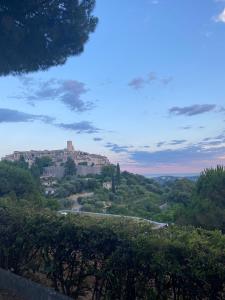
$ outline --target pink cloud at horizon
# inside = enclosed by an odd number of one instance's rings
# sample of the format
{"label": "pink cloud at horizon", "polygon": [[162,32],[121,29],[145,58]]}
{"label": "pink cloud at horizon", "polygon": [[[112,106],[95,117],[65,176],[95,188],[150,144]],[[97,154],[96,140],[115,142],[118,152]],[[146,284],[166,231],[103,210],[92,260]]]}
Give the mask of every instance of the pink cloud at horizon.
{"label": "pink cloud at horizon", "polygon": [[225,165],[225,161],[223,158],[222,160],[214,161],[209,161],[193,162],[190,164],[182,165],[174,164],[170,164],[166,165],[164,164],[156,166],[143,166],[135,164],[123,164],[121,161],[120,167],[121,165],[121,170],[139,174],[143,175],[148,174],[188,174],[201,173],[204,169],[208,168],[215,167],[218,165]]}

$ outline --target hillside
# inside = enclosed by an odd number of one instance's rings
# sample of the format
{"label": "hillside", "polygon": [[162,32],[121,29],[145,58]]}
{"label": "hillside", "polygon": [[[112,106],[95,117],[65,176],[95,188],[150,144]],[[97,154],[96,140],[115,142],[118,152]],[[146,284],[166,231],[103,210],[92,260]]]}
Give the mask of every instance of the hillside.
{"label": "hillside", "polygon": [[[194,183],[187,179],[175,179],[161,184],[154,179],[147,178],[143,176],[126,172],[119,172],[119,180],[116,171],[116,167],[113,167],[114,177],[112,177],[112,171],[111,167],[106,167],[101,175],[90,176],[86,177],[78,177],[74,176],[66,177],[55,186],[55,193],[53,197],[57,199],[61,204],[61,209],[78,209],[87,212],[94,212],[125,215],[128,216],[135,216],[158,221],[174,221],[173,214],[177,206],[189,201],[194,187]],[[77,200],[72,201],[73,198]]]}
{"label": "hillside", "polygon": [[[181,224],[189,224],[197,226],[202,226],[208,229],[218,228],[224,230],[225,208],[224,201],[220,200],[224,198],[225,172],[222,166],[215,169],[210,169],[203,172],[197,181],[192,179],[182,178],[170,180],[166,180],[162,185],[154,179],[146,178],[144,176],[118,171],[116,166],[105,167],[101,175],[94,175],[87,177],[78,177],[74,176],[66,177],[58,183],[55,189],[55,194],[51,197],[60,203],[61,209],[77,209],[78,206],[81,211],[124,215],[127,216],[135,216],[161,222]],[[76,196],[76,203],[71,199],[70,195]],[[210,192],[201,193],[202,185],[205,190]]]}
{"label": "hillside", "polygon": [[[44,197],[44,188],[25,164],[0,162],[0,182],[7,178],[8,185],[0,184],[0,267],[48,286],[76,299],[80,296],[97,300],[106,299],[148,299],[149,294],[151,299],[224,299],[224,285],[225,281],[224,258],[225,241],[224,236],[225,205],[224,201],[225,183],[225,169],[221,167],[204,171],[196,183],[185,179],[178,179],[161,186],[155,181],[142,176],[119,171],[119,166],[110,166],[103,170],[102,174],[89,177],[66,176],[54,186],[55,194]],[[74,199],[79,202],[82,210],[100,211],[145,217],[150,219],[171,218],[178,224],[162,228],[156,228],[149,222],[133,218],[111,218],[88,215],[68,214],[63,216],[58,211],[62,205],[73,205]],[[65,199],[62,193],[66,193]]]}

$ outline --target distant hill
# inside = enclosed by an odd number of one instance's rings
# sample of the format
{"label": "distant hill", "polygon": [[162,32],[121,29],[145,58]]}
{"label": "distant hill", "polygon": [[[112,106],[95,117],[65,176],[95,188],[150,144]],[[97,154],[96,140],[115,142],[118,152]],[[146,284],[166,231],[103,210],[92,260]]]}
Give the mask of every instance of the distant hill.
{"label": "distant hill", "polygon": [[160,175],[162,176],[147,175],[144,177],[150,178],[157,182],[158,184],[163,185],[167,183],[176,181],[178,179],[183,179],[183,178],[196,182],[199,177],[199,174],[192,174],[186,175],[180,174],[182,175]]}

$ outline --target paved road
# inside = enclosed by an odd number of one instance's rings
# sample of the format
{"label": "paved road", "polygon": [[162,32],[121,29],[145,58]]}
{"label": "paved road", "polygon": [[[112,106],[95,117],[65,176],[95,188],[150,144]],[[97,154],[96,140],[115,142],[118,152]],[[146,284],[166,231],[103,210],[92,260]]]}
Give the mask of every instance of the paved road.
{"label": "paved road", "polygon": [[79,214],[80,214],[92,216],[106,217],[117,218],[124,218],[137,221],[142,221],[147,222],[155,226],[153,227],[156,229],[158,229],[163,228],[168,226],[168,224],[166,223],[161,223],[150,220],[137,217],[127,216],[119,215],[109,214],[99,213],[85,212],[81,211],[67,210],[63,210],[59,211],[60,214],[67,215],[68,213]]}

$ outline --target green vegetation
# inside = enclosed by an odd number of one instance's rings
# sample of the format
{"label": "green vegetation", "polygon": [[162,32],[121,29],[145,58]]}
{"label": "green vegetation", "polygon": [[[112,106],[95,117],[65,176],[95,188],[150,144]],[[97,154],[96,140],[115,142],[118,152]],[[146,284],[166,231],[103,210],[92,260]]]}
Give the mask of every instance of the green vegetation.
{"label": "green vegetation", "polygon": [[53,165],[52,159],[50,157],[46,156],[43,157],[39,158],[37,158],[36,157],[35,162],[31,167],[31,172],[36,179],[39,179],[40,177],[43,173],[44,168]]}
{"label": "green vegetation", "polygon": [[[81,198],[80,202],[83,211],[98,212],[135,216],[151,219],[156,221],[174,223],[182,225],[190,225],[199,226],[208,229],[219,229],[225,232],[225,171],[223,167],[218,167],[214,169],[205,170],[196,182],[188,179],[178,179],[167,181],[161,184],[157,183],[154,179],[149,179],[142,176],[120,171],[118,166],[110,166],[104,168],[101,175],[98,175],[87,178],[81,178],[71,177],[62,181],[59,185],[59,197],[68,196],[71,194],[85,192],[93,192],[93,195],[87,198]],[[104,183],[111,183],[111,188],[103,188]]]}
{"label": "green vegetation", "polygon": [[[220,167],[204,171],[196,182],[185,178],[166,181],[160,184],[153,179],[146,178],[143,176],[120,171],[119,165],[115,166],[111,165],[103,168],[101,175],[92,175],[85,177],[68,176],[58,183],[55,196],[61,199],[76,193],[93,192],[93,195],[86,198],[82,197],[79,202],[82,206],[82,211],[96,212],[125,215],[130,216],[136,216],[162,222],[177,223],[175,224],[200,226],[206,229],[219,229],[224,231],[225,215],[225,208],[224,199],[225,191],[224,168]],[[105,182],[109,187],[103,186]]]}
{"label": "green vegetation", "polygon": [[71,158],[69,156],[66,162],[64,168],[65,166],[65,176],[72,176],[76,175],[76,166],[74,160]]}
{"label": "green vegetation", "polygon": [[30,172],[22,167],[19,167],[18,165],[8,162],[0,162],[0,197],[6,197],[6,196],[16,199],[14,200],[28,199],[26,200],[36,201],[40,196],[40,190]]}
{"label": "green vegetation", "polygon": [[190,204],[187,208],[180,211],[180,218],[178,215],[177,220],[179,224],[192,224],[195,226],[200,226],[207,229],[221,229],[225,234],[225,167],[219,166],[215,169],[206,169],[201,175],[196,184],[195,192],[193,195],[192,200]]}
{"label": "green vegetation", "polygon": [[32,0],[25,0],[17,1],[0,1],[0,25],[0,75],[18,74],[48,69],[49,67],[64,64],[68,57],[82,53],[90,34],[95,30],[97,22],[97,18],[92,15],[95,4],[95,0],[83,0],[79,1],[63,0],[50,1]]}
{"label": "green vegetation", "polygon": [[118,186],[121,182],[121,175],[120,166],[121,165],[117,164],[116,169],[116,182]]}
{"label": "green vegetation", "polygon": [[[152,299],[162,300],[166,299],[187,300],[197,299],[212,300],[225,298],[225,229],[224,225],[225,215],[225,169],[221,167],[204,171],[196,182],[185,179],[179,179],[160,184],[154,180],[125,172],[120,172],[119,167],[111,166],[104,168],[102,174],[88,177],[66,176],[56,184],[56,196],[45,199],[43,195],[42,187],[22,158],[16,163],[0,161],[0,267],[55,288],[57,290],[76,299],[80,296],[90,295],[93,300],[109,299],[127,299],[131,300]],[[158,230],[154,229],[146,222],[136,221],[123,218],[102,218],[78,215],[70,215],[62,216],[52,210],[59,210],[57,203],[64,200],[64,205],[70,205],[68,195],[91,192],[91,196],[78,199],[84,210],[138,216],[155,220],[169,221],[177,224]],[[103,188],[104,182],[111,183],[111,187]],[[36,164],[43,167],[43,161]]]}
{"label": "green vegetation", "polygon": [[[65,164],[65,177],[53,184],[54,193],[45,197],[45,189],[49,188],[49,182],[41,185],[40,176],[45,168],[53,163],[48,157],[39,158],[30,169],[23,156],[17,163],[0,161],[0,267],[51,287],[75,299],[87,296],[93,300],[225,300],[225,169],[221,167],[205,170],[196,183],[186,179],[178,179],[161,184],[152,179],[120,171],[120,165],[104,167],[100,175],[84,177],[77,177],[75,163],[70,158]],[[12,0],[0,2],[0,76],[12,74],[20,74],[47,69],[52,66],[64,64],[68,57],[82,53],[90,34],[96,29],[97,19],[92,15],[96,0],[53,0]],[[78,201],[83,210],[134,216],[176,224],[160,230],[153,229],[147,222],[133,221],[123,218],[101,218],[78,215],[59,215],[59,205],[70,207],[74,203],[68,197],[74,194],[86,194],[90,192],[88,197],[80,197]]]}
{"label": "green vegetation", "polygon": [[122,220],[112,221],[86,217],[71,216],[61,217],[53,213],[15,210],[6,208],[0,210],[0,267],[11,270],[16,273],[49,285],[59,291],[76,299],[80,296],[90,295],[92,300],[111,299],[127,299],[131,300],[146,299],[185,299],[189,300],[198,299],[224,299],[225,269],[225,237],[218,231],[211,232],[199,229],[173,227],[160,231],[151,229],[149,225]]}
{"label": "green vegetation", "polygon": [[74,194],[78,194],[84,192],[91,192],[96,190],[99,186],[99,182],[94,178],[85,179],[83,178],[79,178],[75,176],[67,176],[60,180],[56,186],[56,198],[64,198]]}
{"label": "green vegetation", "polygon": [[[111,166],[104,168],[101,175],[94,176],[95,184],[93,189],[89,188],[89,191],[93,191],[94,193],[92,197],[84,198],[79,202],[83,205],[82,209],[85,211],[98,212],[105,212],[109,213],[143,217],[148,218],[152,218],[161,212],[159,207],[163,202],[163,189],[154,180],[146,178],[142,176],[136,175],[126,172],[120,172],[119,165],[117,167]],[[103,187],[104,182],[111,184],[111,188],[107,189]]]}
{"label": "green vegetation", "polygon": [[23,163],[23,159],[19,160],[21,161],[15,163],[9,162],[4,161],[0,162],[0,206],[5,204],[9,204],[12,206],[17,206],[42,207],[48,207],[52,209],[58,209],[59,205],[54,199],[47,199],[43,196],[43,192],[39,180],[33,176],[32,170],[28,169],[28,165]]}

